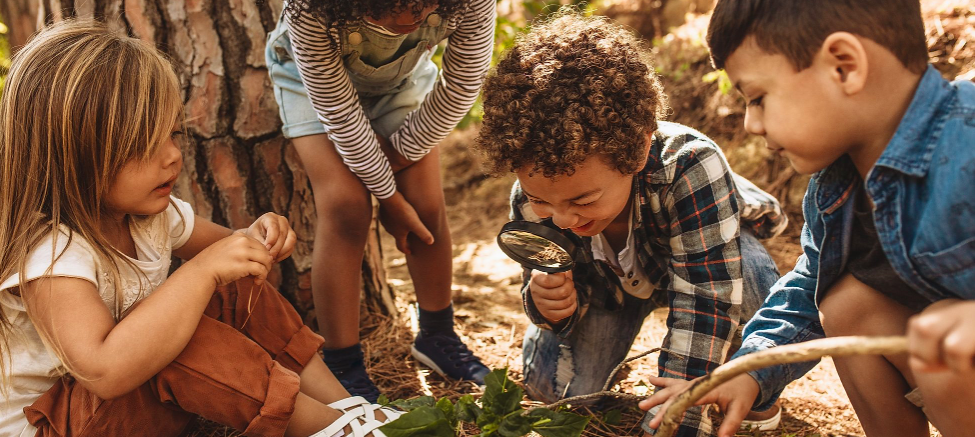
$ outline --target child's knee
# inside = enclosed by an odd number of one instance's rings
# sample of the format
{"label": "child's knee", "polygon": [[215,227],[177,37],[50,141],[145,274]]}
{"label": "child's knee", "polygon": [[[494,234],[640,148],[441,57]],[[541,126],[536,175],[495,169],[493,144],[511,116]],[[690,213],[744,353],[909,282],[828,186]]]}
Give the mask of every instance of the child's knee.
{"label": "child's knee", "polygon": [[864,333],[866,322],[865,313],[877,308],[877,304],[883,297],[880,293],[848,274],[835,282],[833,286],[829,288],[819,305],[822,325],[824,330],[828,336],[855,335]]}
{"label": "child's knee", "polygon": [[372,218],[373,208],[368,195],[361,195],[357,192],[351,193],[332,192],[327,194],[323,193],[320,199],[316,199],[316,207],[317,221],[321,224],[326,223],[333,227],[337,227],[352,234],[365,234],[368,230]]}

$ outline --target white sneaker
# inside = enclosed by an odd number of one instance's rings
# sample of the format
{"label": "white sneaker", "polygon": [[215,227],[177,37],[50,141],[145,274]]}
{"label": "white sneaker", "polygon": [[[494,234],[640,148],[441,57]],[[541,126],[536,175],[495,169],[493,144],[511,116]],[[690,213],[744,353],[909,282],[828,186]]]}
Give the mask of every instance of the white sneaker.
{"label": "white sneaker", "polygon": [[[740,429],[748,431],[769,431],[777,429],[780,423],[782,409],[777,401],[773,406],[774,413],[769,417],[765,417],[772,411],[760,412],[762,413],[750,412],[746,419],[741,422]],[[757,416],[753,419],[748,419],[749,416]]]}

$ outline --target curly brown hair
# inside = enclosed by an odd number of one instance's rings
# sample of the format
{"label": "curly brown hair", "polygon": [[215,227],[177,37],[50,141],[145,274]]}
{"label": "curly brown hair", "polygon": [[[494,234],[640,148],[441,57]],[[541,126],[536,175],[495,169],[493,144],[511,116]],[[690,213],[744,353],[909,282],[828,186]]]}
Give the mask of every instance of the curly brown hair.
{"label": "curly brown hair", "polygon": [[397,0],[393,1],[385,0],[288,0],[284,11],[295,18],[308,15],[318,20],[329,28],[336,27],[345,27],[356,22],[366,16],[377,18],[387,16],[392,11],[398,11],[405,8],[411,9],[416,16],[429,5],[437,4],[437,13],[445,19],[451,17],[469,4],[471,0]]}
{"label": "curly brown hair", "polygon": [[541,172],[546,178],[573,174],[577,165],[594,154],[604,157],[609,165],[626,174],[635,173],[645,157],[647,135],[657,130],[657,118],[662,118],[667,110],[666,97],[651,65],[650,52],[645,42],[623,27],[604,17],[585,17],[574,9],[563,9],[543,22],[533,24],[529,32],[520,37],[484,82],[484,122],[474,147],[485,156],[492,173],[496,175],[531,167],[530,174]]}

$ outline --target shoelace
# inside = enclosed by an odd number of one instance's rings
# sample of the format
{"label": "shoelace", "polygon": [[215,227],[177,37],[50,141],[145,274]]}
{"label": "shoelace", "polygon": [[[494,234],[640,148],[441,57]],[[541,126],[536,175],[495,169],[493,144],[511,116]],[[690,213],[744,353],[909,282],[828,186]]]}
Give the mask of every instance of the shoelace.
{"label": "shoelace", "polygon": [[435,347],[442,351],[451,361],[455,362],[455,367],[460,367],[460,363],[466,363],[478,360],[474,355],[458,337],[448,336],[436,336],[433,342]]}

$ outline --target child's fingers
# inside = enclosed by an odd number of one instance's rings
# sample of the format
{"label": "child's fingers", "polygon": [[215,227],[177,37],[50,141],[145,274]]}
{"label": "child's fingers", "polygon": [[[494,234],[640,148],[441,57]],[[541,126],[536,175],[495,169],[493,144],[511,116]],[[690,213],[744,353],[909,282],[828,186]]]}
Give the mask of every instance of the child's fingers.
{"label": "child's fingers", "polygon": [[718,431],[719,437],[733,437],[740,427],[742,422],[751,409],[751,404],[734,399],[723,408],[725,414],[723,421]]}
{"label": "child's fingers", "polygon": [[409,249],[408,238],[408,234],[399,236],[395,236],[395,240],[397,249],[406,255],[411,255],[411,251]]}
{"label": "child's fingers", "polygon": [[547,273],[535,271],[532,276],[533,281],[539,286],[543,288],[552,289],[559,287],[565,284],[570,278],[566,273]]}
{"label": "child's fingers", "polygon": [[294,248],[296,244],[296,234],[294,230],[289,228],[287,235],[285,238],[280,250],[276,256],[275,261],[278,262],[285,259],[290,256],[293,252]]}
{"label": "child's fingers", "polygon": [[973,334],[972,327],[968,327],[963,323],[954,327],[944,339],[943,345],[944,361],[949,368],[958,373],[969,373],[973,371],[973,357],[975,357],[975,334]]}
{"label": "child's fingers", "polygon": [[415,221],[411,223],[411,227],[410,232],[414,233],[424,244],[430,245],[434,243],[434,237],[424,224],[416,217]]}
{"label": "child's fingers", "polygon": [[280,233],[277,220],[272,217],[265,216],[262,221],[262,227],[264,230],[264,238],[262,242],[267,249],[270,251],[277,241]]}
{"label": "child's fingers", "polygon": [[922,314],[911,319],[908,325],[908,349],[911,361],[916,368],[923,370],[931,370],[943,366],[942,357],[942,340],[951,327],[952,320],[937,317],[937,314]]}

